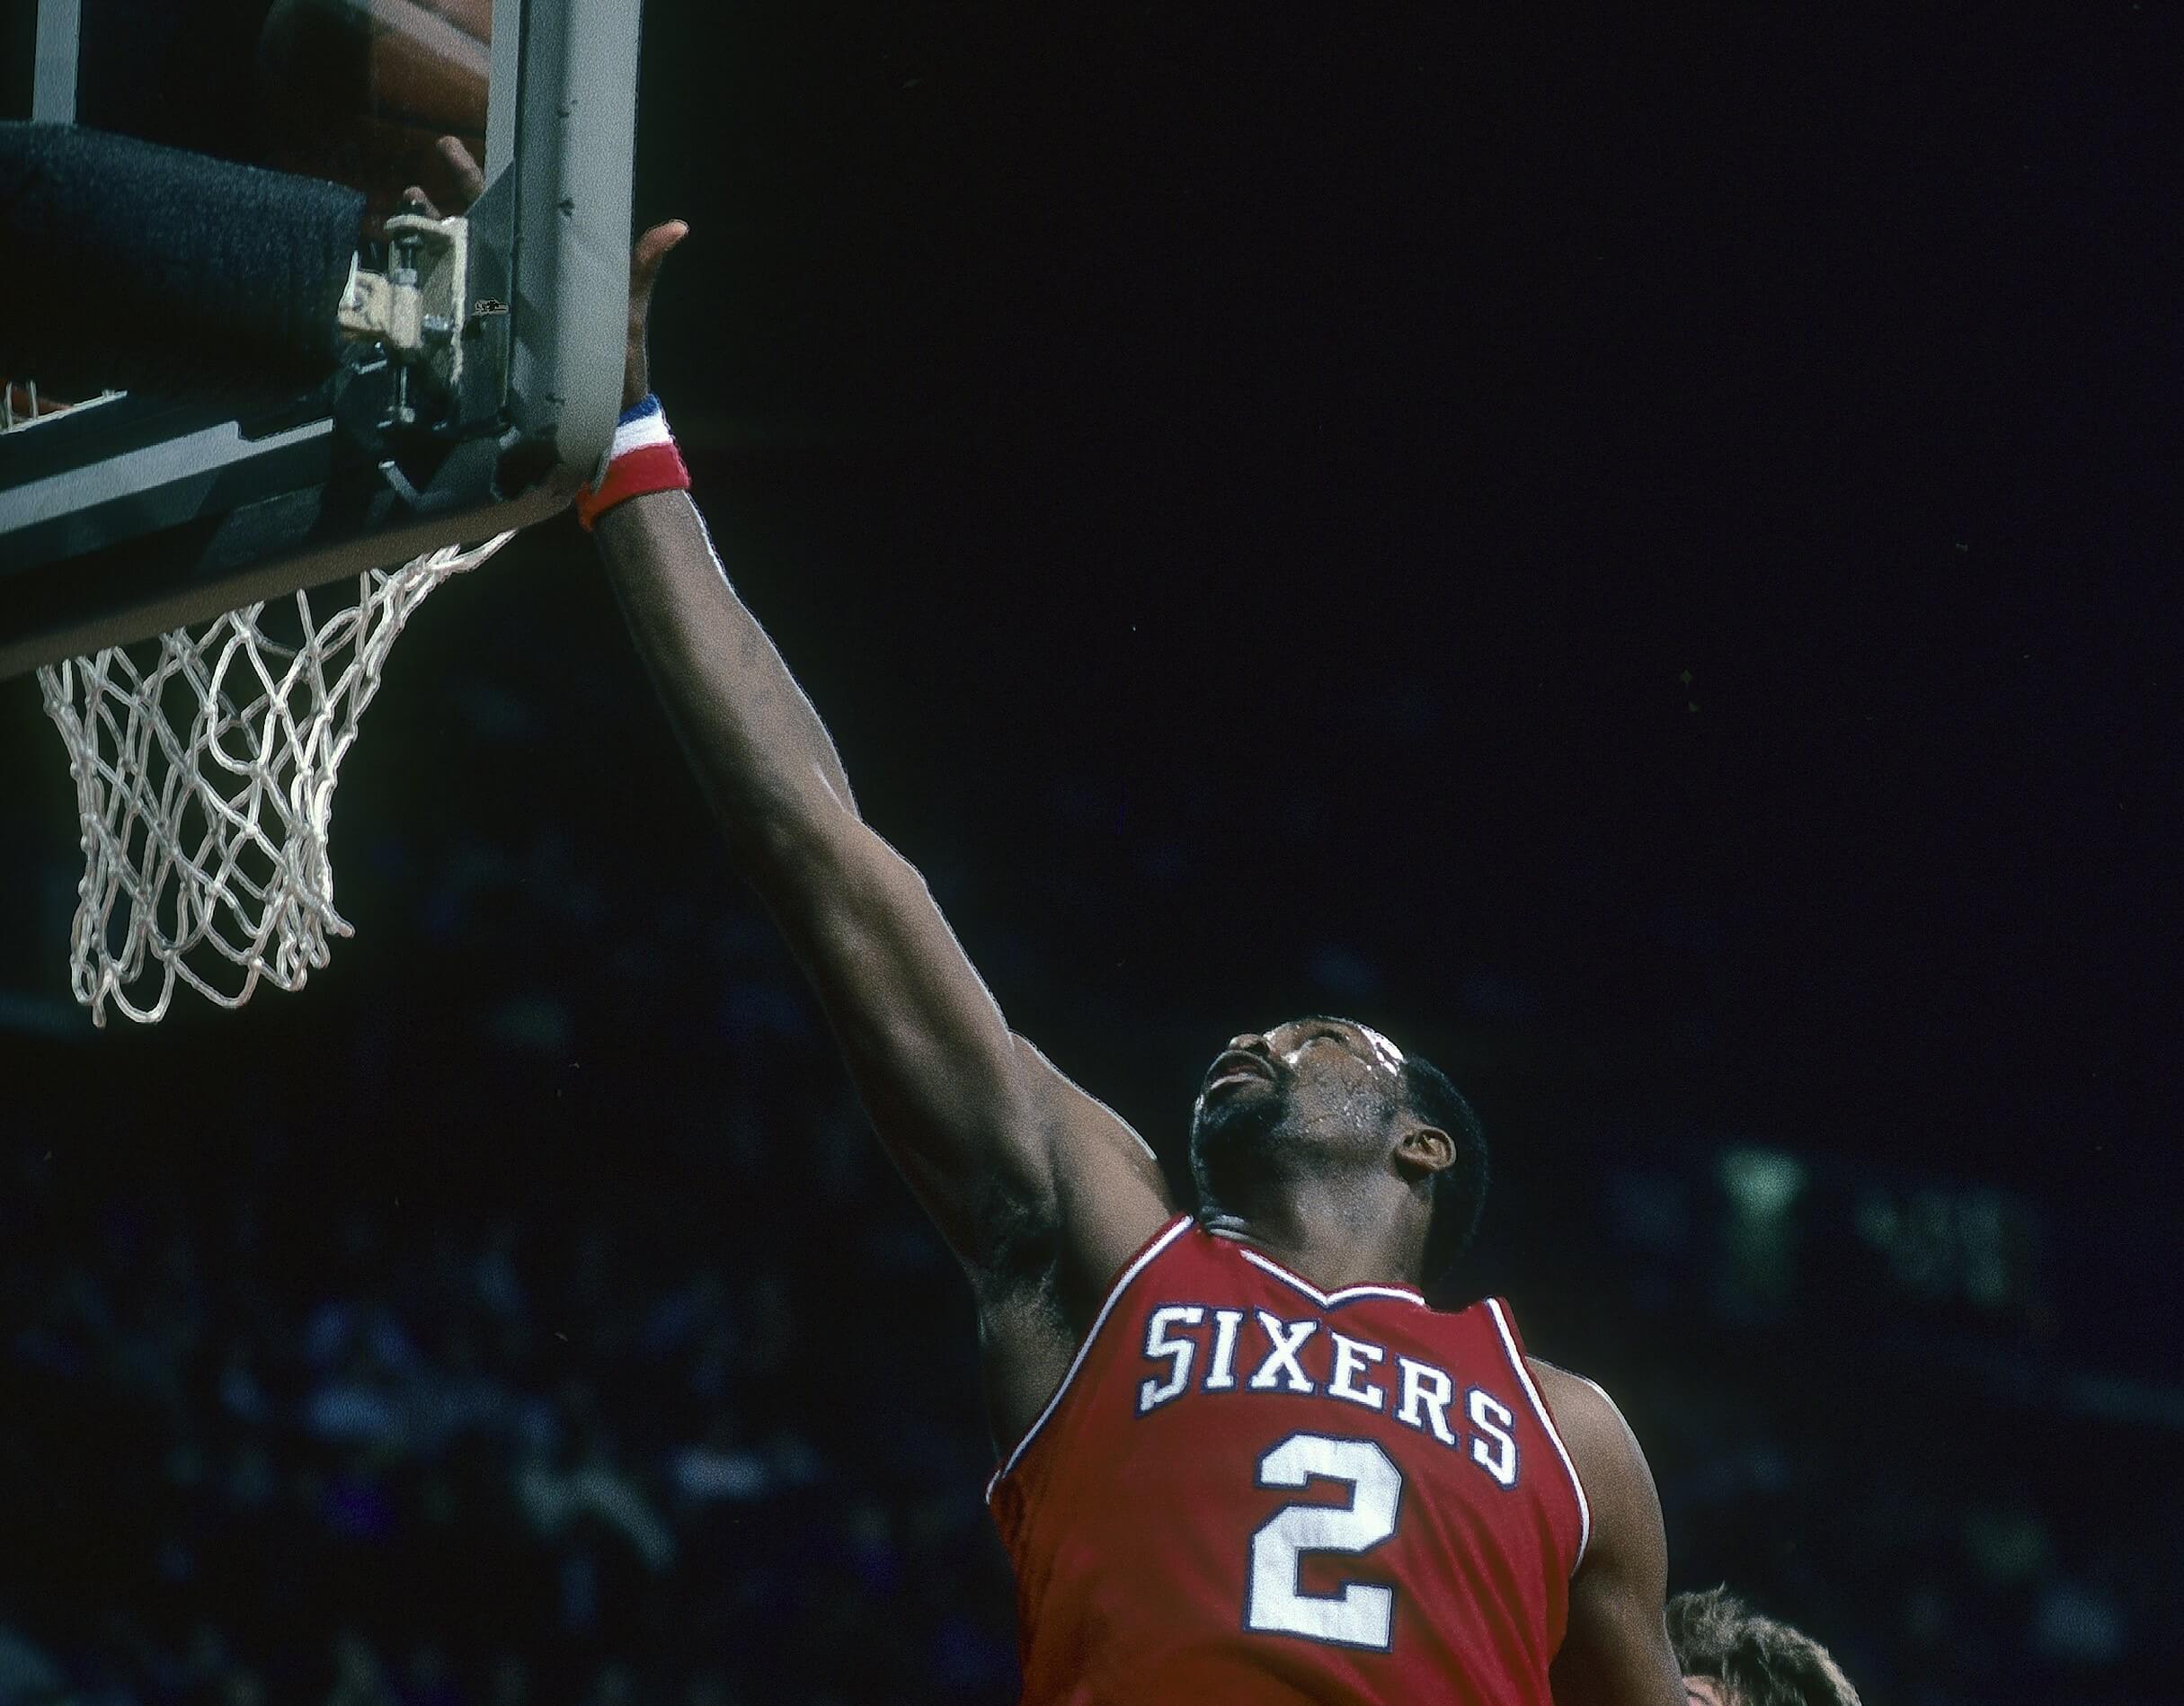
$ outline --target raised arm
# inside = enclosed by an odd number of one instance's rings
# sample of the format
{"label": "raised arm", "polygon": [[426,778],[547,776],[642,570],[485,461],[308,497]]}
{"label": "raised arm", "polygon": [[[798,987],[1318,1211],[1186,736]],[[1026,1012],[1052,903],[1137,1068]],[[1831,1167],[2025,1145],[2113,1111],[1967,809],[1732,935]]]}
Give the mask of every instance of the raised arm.
{"label": "raised arm", "polygon": [[1641,1448],[1613,1401],[1594,1383],[1534,1358],[1528,1359],[1586,1491],[1592,1519],[1592,1534],[1570,1588],[1567,1627],[1550,1675],[1556,1706],[1682,1706],[1686,1697],[1666,1631],[1666,1542],[1657,1492]]}
{"label": "raised arm", "polygon": [[[860,819],[833,742],[775,647],[732,588],[693,503],[681,493],[657,493],[624,502],[599,517],[595,534],[629,627],[725,837],[732,861],[762,897],[820,997],[878,1134],[981,1290],[1011,1320],[1026,1289],[1049,1288],[1062,1303],[1097,1289],[1169,1212],[1163,1184],[1150,1151],[1119,1118],[1081,1092],[1011,1031],[915,869]],[[640,238],[633,271],[629,399],[646,389],[643,332],[653,275],[681,230],[663,226]],[[1021,1404],[996,1405],[1005,1423]]]}

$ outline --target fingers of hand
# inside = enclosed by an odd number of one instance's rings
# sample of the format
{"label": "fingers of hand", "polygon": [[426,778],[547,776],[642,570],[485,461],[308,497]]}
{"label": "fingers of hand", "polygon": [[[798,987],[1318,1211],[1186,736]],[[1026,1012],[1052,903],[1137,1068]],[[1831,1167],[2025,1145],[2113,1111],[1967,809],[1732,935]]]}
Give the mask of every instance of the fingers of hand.
{"label": "fingers of hand", "polygon": [[461,139],[453,136],[443,136],[437,141],[437,152],[447,168],[454,183],[461,191],[463,206],[466,206],[484,191],[485,182],[482,170]]}

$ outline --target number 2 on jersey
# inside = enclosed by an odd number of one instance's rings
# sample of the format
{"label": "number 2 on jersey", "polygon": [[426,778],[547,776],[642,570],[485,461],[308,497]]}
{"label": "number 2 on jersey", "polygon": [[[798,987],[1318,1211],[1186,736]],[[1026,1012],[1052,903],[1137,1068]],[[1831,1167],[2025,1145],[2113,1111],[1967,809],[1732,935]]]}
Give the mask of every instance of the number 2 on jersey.
{"label": "number 2 on jersey", "polygon": [[1363,1554],[1394,1534],[1403,1488],[1402,1474],[1378,1444],[1300,1432],[1284,1438],[1257,1462],[1257,1485],[1269,1488],[1303,1488],[1314,1478],[1349,1483],[1353,1492],[1347,1506],[1298,1504],[1284,1506],[1253,1533],[1245,1621],[1250,1630],[1296,1634],[1324,1642],[1386,1650],[1391,1640],[1395,1590],[1387,1586],[1349,1582],[1335,1595],[1308,1595],[1300,1589],[1300,1559],[1309,1551]]}

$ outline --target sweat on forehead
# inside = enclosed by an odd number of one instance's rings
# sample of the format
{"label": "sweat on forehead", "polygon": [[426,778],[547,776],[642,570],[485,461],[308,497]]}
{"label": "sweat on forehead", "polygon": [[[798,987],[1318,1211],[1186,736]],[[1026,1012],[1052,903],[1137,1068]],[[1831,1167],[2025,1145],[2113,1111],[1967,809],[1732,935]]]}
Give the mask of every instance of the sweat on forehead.
{"label": "sweat on forehead", "polygon": [[1383,1062],[1392,1071],[1399,1071],[1406,1062],[1402,1052],[1392,1041],[1372,1027],[1359,1023],[1356,1027]]}
{"label": "sweat on forehead", "polygon": [[1390,1071],[1400,1073],[1407,1060],[1402,1050],[1382,1033],[1357,1020],[1329,1016],[1317,1016],[1297,1023],[1307,1025],[1318,1024],[1345,1026],[1354,1030],[1364,1039],[1377,1060]]}

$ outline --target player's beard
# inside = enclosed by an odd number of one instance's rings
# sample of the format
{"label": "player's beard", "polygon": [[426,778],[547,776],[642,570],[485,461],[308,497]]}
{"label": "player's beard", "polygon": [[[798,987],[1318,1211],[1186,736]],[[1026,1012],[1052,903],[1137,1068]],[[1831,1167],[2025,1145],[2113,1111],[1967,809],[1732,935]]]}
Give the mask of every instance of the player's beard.
{"label": "player's beard", "polygon": [[1290,1110],[1288,1093],[1280,1083],[1228,1090],[1197,1105],[1190,1137],[1190,1164],[1202,1204],[1242,1208],[1255,1182],[1266,1177]]}

